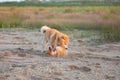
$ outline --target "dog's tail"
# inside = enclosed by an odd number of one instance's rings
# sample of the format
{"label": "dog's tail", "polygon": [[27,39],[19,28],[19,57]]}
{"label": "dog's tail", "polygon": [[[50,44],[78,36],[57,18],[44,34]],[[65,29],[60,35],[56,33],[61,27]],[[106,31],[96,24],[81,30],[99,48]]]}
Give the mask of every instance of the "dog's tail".
{"label": "dog's tail", "polygon": [[41,33],[43,34],[47,31],[45,30],[52,29],[46,25],[44,26],[42,26],[40,30]]}

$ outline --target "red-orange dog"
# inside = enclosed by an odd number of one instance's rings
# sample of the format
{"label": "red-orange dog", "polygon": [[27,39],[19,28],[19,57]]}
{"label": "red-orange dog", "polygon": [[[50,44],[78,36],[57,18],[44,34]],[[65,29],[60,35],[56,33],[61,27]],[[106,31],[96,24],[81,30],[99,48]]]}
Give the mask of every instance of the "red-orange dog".
{"label": "red-orange dog", "polygon": [[[41,32],[43,36],[43,39],[44,37],[42,44],[43,42],[43,51],[45,47],[46,50],[46,47],[48,51],[48,47],[52,47],[52,50],[54,48],[55,49],[56,48],[58,43],[60,43],[60,45],[63,45],[66,49],[68,48],[69,40],[69,36],[67,36],[67,35],[62,33],[55,29],[53,29],[45,25],[46,26],[42,26],[41,28]],[[64,44],[62,44],[62,43],[63,43]]]}
{"label": "red-orange dog", "polygon": [[55,57],[66,57],[68,54],[67,49],[65,47],[63,41],[61,45],[62,46],[57,46],[54,51],[50,46],[48,52],[46,53],[50,56]]}

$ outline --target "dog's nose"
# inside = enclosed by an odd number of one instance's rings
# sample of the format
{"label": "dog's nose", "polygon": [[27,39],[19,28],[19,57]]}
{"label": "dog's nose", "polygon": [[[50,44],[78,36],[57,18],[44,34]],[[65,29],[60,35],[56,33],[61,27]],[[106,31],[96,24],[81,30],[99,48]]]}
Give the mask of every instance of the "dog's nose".
{"label": "dog's nose", "polygon": [[64,48],[67,50],[69,48]]}
{"label": "dog's nose", "polygon": [[68,46],[66,44],[65,47],[66,51],[68,48]]}

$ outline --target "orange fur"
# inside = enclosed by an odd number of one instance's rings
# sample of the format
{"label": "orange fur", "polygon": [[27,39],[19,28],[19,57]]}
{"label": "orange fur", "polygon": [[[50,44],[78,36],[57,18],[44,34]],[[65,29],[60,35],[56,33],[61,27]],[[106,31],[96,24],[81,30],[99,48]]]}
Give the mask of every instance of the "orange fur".
{"label": "orange fur", "polygon": [[50,47],[47,53],[49,56],[56,57],[66,57],[67,55],[67,50],[59,46],[57,46],[55,51],[53,51]]}
{"label": "orange fur", "polygon": [[[66,57],[69,54],[67,53],[67,49],[64,47],[64,43],[61,40],[62,43],[61,46],[58,46],[55,48],[55,50],[53,48],[49,47],[49,49],[47,53],[50,56],[52,56],[52,57]],[[61,39],[62,40],[62,39]]]}
{"label": "orange fur", "polygon": [[[69,40],[69,36],[67,36],[67,35],[62,33],[55,29],[50,28],[47,26],[42,26],[41,30],[42,34],[44,34],[46,42],[51,46],[54,48],[56,48],[58,43],[60,43],[61,46],[63,41],[65,48],[68,48]],[[62,43],[61,41],[62,38]]]}

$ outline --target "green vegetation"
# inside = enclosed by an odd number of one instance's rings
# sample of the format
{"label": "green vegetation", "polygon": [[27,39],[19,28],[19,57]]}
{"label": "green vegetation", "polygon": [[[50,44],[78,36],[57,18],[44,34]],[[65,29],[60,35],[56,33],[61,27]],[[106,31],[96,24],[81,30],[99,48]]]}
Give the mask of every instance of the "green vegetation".
{"label": "green vegetation", "polygon": [[[72,7],[0,7],[0,27],[1,29],[8,28],[8,29],[13,28],[23,28],[31,30],[35,29],[35,30],[39,28],[44,25],[47,25],[53,28],[55,28],[62,31],[63,30],[69,31],[80,30],[87,30],[86,34],[79,36],[79,31],[78,33],[74,32],[76,38],[87,36],[89,37],[89,36],[97,34],[100,38],[102,41],[109,42],[119,42],[120,40],[120,35],[119,37],[120,31],[120,6],[85,6],[77,7],[79,6],[74,6]],[[91,33],[91,31],[94,31],[95,33]],[[87,34],[88,31],[88,35]],[[72,34],[71,32],[70,34]]]}
{"label": "green vegetation", "polygon": [[107,27],[102,27],[100,31],[101,33],[101,37],[104,41],[109,42],[119,42],[120,40],[120,34],[119,36],[120,32],[120,26],[119,25],[117,26],[112,25]]}
{"label": "green vegetation", "polygon": [[113,1],[105,0],[101,0],[103,1],[97,0],[78,0],[68,1],[54,2],[56,1],[52,2],[42,2],[36,1],[32,0],[34,1],[30,1],[16,2],[8,2],[0,3],[0,6],[19,6],[17,7],[22,6],[22,7],[25,6],[37,6],[48,7],[52,7],[59,6],[57,7],[70,6],[112,6],[110,5],[115,6],[116,6],[120,5],[120,2],[118,1],[111,0]]}

